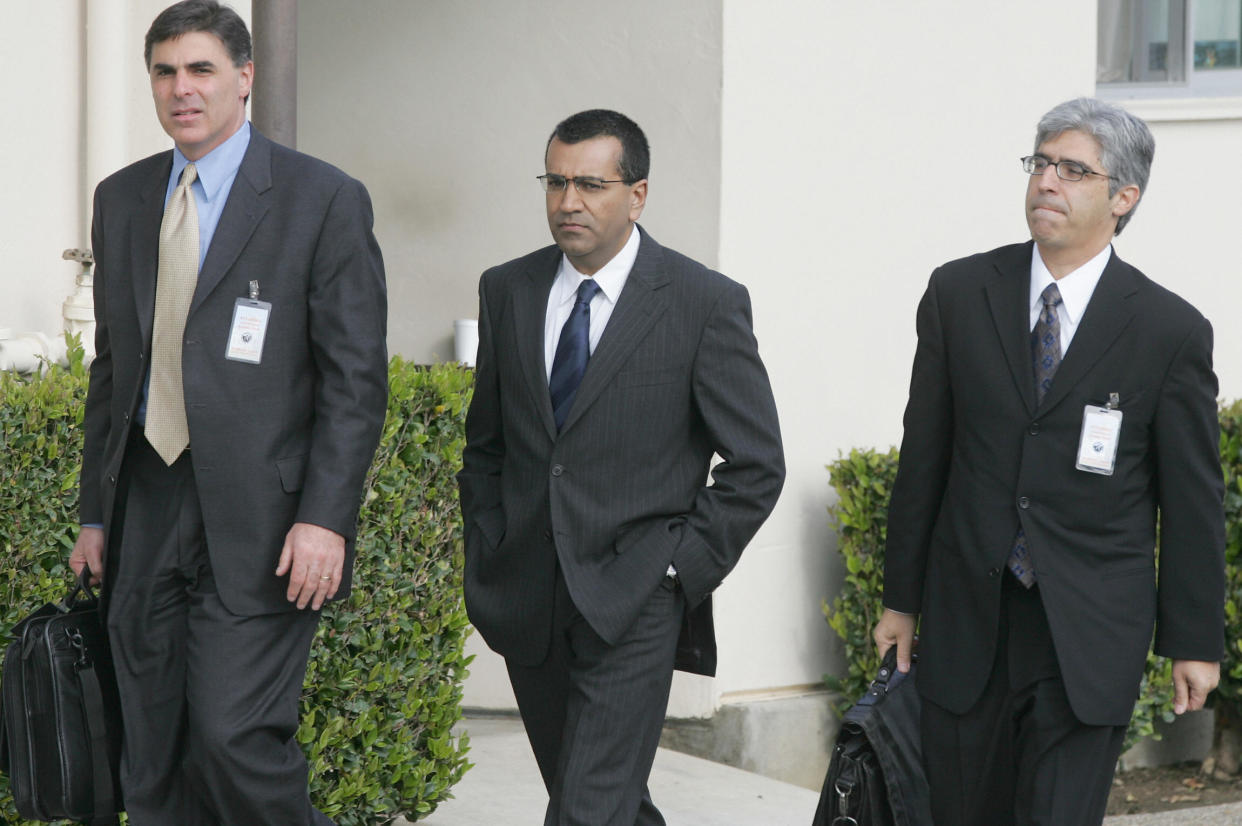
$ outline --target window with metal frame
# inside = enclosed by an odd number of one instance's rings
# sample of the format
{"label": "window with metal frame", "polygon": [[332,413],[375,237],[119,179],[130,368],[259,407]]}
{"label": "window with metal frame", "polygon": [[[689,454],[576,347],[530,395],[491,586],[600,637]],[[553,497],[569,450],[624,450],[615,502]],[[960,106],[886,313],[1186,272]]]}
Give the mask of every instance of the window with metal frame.
{"label": "window with metal frame", "polygon": [[1097,93],[1112,98],[1204,97],[1242,95],[1242,0],[1098,0]]}

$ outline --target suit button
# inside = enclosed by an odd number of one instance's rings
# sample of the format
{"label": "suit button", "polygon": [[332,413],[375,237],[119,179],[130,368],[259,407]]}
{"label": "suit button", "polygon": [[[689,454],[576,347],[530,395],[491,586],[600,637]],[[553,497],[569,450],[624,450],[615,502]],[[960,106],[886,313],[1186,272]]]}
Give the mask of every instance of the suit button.
{"label": "suit button", "polygon": [[1030,423],[1028,430],[1028,433],[1033,436],[1040,434],[1040,423],[1038,421]]}
{"label": "suit button", "polygon": [[116,478],[113,474],[109,474],[108,479],[109,483],[113,485],[117,484],[116,483]]}
{"label": "suit button", "polygon": [[993,578],[998,577],[1001,573],[1001,568],[993,568],[989,569],[988,573],[989,577]]}
{"label": "suit button", "polygon": [[1029,497],[1023,496],[1018,499],[1018,504],[1020,508],[1025,509],[1029,509],[1031,503]]}
{"label": "suit button", "polygon": [[123,422],[127,424],[129,423],[130,417],[129,413],[125,411],[122,415]]}
{"label": "suit button", "polygon": [[551,474],[555,477],[559,477],[563,474],[564,470],[563,466],[559,464],[553,466],[551,470]]}
{"label": "suit button", "polygon": [[552,532],[549,530],[545,530],[543,534],[545,540],[550,541],[552,540]]}

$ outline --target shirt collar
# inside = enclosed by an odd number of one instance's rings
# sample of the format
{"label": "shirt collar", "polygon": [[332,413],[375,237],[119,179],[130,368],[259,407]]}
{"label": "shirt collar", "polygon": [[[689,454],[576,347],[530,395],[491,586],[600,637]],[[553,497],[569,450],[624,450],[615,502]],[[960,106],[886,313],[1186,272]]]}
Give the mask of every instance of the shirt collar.
{"label": "shirt collar", "polygon": [[615,305],[636,259],[640,243],[640,233],[636,225],[632,225],[628,240],[621,250],[593,276],[585,276],[574,268],[566,255],[562,254],[556,279],[557,303],[562,303],[575,297],[579,284],[588,277],[593,277],[605,298]]}
{"label": "shirt collar", "polygon": [[[203,195],[210,204],[220,192],[222,186],[236,175],[248,147],[251,131],[250,124],[247,120],[235,133],[196,162],[197,180],[201,183]],[[178,148],[174,147],[170,186],[175,186],[189,161]]]}
{"label": "shirt collar", "polygon": [[1049,284],[1056,283],[1062,299],[1062,307],[1071,323],[1077,323],[1081,318],[1111,256],[1112,248],[1110,243],[1099,253],[1077,269],[1057,280],[1050,273],[1039,254],[1038,245],[1032,245],[1032,251],[1029,307],[1032,313],[1036,313],[1036,307],[1042,305],[1042,293]]}

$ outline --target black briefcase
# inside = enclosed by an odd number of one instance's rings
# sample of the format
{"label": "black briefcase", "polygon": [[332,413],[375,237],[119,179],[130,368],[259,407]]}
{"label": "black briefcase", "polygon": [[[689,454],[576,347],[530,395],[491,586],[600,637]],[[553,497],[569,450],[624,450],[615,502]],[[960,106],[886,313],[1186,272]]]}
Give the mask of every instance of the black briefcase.
{"label": "black briefcase", "polygon": [[45,605],[12,628],[13,639],[5,651],[0,699],[0,771],[7,773],[17,810],[25,818],[42,821],[68,819],[97,826],[117,825],[122,803],[118,773],[122,736],[121,713],[111,657],[98,608],[98,599],[90,589],[88,568],[62,603]]}
{"label": "black briefcase", "polygon": [[877,676],[864,696],[844,714],[812,826],[932,826],[928,783],[922,768],[920,722],[920,702],[915,683],[916,663],[906,675],[896,670],[896,649],[895,645],[887,652]]}

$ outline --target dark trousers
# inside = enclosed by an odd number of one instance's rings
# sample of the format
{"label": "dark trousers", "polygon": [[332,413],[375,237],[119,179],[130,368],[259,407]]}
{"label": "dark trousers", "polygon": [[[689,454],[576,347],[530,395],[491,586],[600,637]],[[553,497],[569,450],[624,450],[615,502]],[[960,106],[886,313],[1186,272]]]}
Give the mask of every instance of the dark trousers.
{"label": "dark trousers", "polygon": [[666,578],[652,593],[634,625],[616,645],[609,646],[591,628],[573,604],[558,567],[551,652],[544,662],[533,668],[508,663],[508,671],[525,727],[550,797],[544,826],[664,826],[664,819],[651,800],[647,781],[660,737],[671,684],[675,650],[684,607],[684,596],[672,580]]}
{"label": "dark trousers", "polygon": [[295,826],[331,824],[330,820],[312,808],[308,798],[306,761],[294,737],[298,727],[298,701],[318,614],[308,611],[249,617],[231,615],[219,599],[207,549],[202,516],[188,452],[169,468],[138,433],[128,446],[108,560],[107,622],[120,693],[125,734],[120,777],[132,826]]}
{"label": "dark trousers", "polygon": [[922,706],[923,758],[930,786],[935,826],[1094,826],[1103,820],[1116,763],[1122,749],[1125,727],[1089,726],[1078,721],[1069,704],[1037,585],[1028,591],[1006,572],[996,659],[982,698],[967,714],[958,716],[924,699]]}

